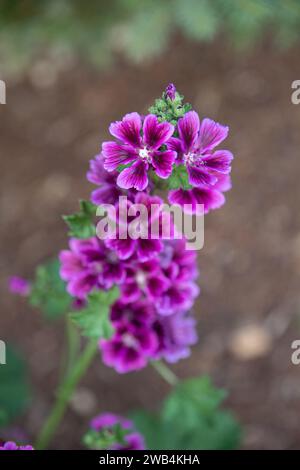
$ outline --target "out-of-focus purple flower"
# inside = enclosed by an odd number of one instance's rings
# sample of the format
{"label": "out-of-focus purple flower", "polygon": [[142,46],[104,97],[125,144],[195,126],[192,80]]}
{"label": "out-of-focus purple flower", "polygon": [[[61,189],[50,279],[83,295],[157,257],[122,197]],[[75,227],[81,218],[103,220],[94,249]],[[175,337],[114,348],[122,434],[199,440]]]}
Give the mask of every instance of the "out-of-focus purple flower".
{"label": "out-of-focus purple flower", "polygon": [[125,323],[117,326],[113,337],[108,340],[100,340],[99,345],[102,352],[103,361],[106,365],[114,367],[118,373],[124,373],[135,370],[138,370],[146,366],[148,359],[154,355],[158,346],[158,340],[157,336],[153,330],[147,326],[137,326],[131,323]]}
{"label": "out-of-focus purple flower", "polygon": [[129,323],[139,327],[139,326],[150,325],[152,324],[155,317],[155,310],[153,305],[149,302],[145,300],[139,300],[133,303],[124,303],[121,298],[112,305],[110,317],[111,321],[114,325],[117,325]]}
{"label": "out-of-focus purple flower", "polygon": [[23,296],[27,296],[30,294],[31,288],[30,282],[21,277],[17,276],[11,276],[9,280],[9,289],[11,293],[17,294]]}
{"label": "out-of-focus purple flower", "polygon": [[91,200],[95,205],[108,204],[115,204],[122,193],[120,189],[116,184],[116,180],[119,172],[113,172],[109,173],[105,170],[103,166],[104,162],[104,158],[102,154],[98,154],[94,159],[90,160],[90,168],[87,174],[87,179],[92,183],[100,187],[96,189],[91,193]]}
{"label": "out-of-focus purple flower", "polygon": [[134,426],[133,422],[121,416],[110,413],[104,413],[100,415],[93,418],[90,424],[91,429],[98,432],[105,430],[109,431],[113,429],[114,426],[118,425],[124,430],[129,432],[124,436],[124,444],[116,443],[110,448],[106,450],[145,450],[145,444],[143,436],[137,432]]}
{"label": "out-of-focus purple flower", "polygon": [[122,296],[122,302],[127,303],[134,302],[140,298],[144,297],[154,302],[169,288],[170,282],[163,273],[160,267],[159,259],[155,258],[145,262],[141,262],[132,260],[130,263],[127,263],[125,280],[120,287]]}
{"label": "out-of-focus purple flower", "polygon": [[104,156],[104,168],[111,173],[123,165],[127,166],[120,173],[117,179],[117,183],[119,187],[126,189],[134,188],[139,191],[143,191],[148,185],[148,170],[152,168],[159,177],[165,179],[169,177],[172,171],[172,165],[176,157],[176,153],[172,150],[161,150],[161,147],[168,142],[174,131],[174,126],[167,122],[159,122],[157,116],[150,114],[145,117],[142,123],[142,117],[135,112],[125,115],[122,121],[113,122],[109,127],[110,132],[119,142],[111,141],[102,143],[102,152]]}
{"label": "out-of-focus purple flower", "polygon": [[34,448],[30,445],[24,445],[18,446],[15,442],[11,441],[9,441],[0,446],[0,450],[34,450]]}
{"label": "out-of-focus purple flower", "polygon": [[186,313],[179,312],[179,313],[166,317],[159,317],[154,327],[157,333],[159,340],[158,357],[163,358],[169,362],[173,363],[190,355],[190,346],[196,344],[198,339],[196,329],[196,321],[192,316]]}
{"label": "out-of-focus purple flower", "polygon": [[109,289],[115,284],[119,284],[125,279],[125,271],[124,264],[113,251],[107,249],[102,241],[95,237],[87,239],[77,239],[71,238],[69,244],[70,250],[64,250],[60,252],[59,258],[61,263],[60,274],[61,278],[67,282],[67,289],[70,294],[79,299],[83,299],[95,288]]}
{"label": "out-of-focus purple flower", "polygon": [[176,92],[176,88],[174,84],[170,82],[166,88],[165,92],[165,96],[173,100],[175,99]]}
{"label": "out-of-focus purple flower", "polygon": [[[146,261],[155,256],[162,248],[162,241],[158,238],[163,238],[160,232],[160,227],[162,214],[161,210],[163,202],[162,199],[156,196],[151,196],[143,192],[135,195],[132,201],[128,198],[120,201],[113,216],[117,231],[115,238],[107,238],[105,241],[106,246],[117,253],[120,259],[126,260],[135,253],[140,261]],[[131,230],[136,233],[137,238],[133,237]],[[157,226],[156,233],[152,233]],[[144,214],[140,212],[144,208]]]}
{"label": "out-of-focus purple flower", "polygon": [[232,153],[226,150],[215,150],[215,147],[219,145],[228,135],[228,127],[221,125],[210,119],[206,118],[201,123],[198,114],[194,111],[188,111],[178,122],[178,128],[179,138],[174,137],[170,139],[167,145],[169,149],[177,152],[177,163],[184,164],[187,170],[190,185],[197,187],[205,185],[214,185],[218,179],[218,174],[228,174],[231,169],[230,163],[233,158]]}
{"label": "out-of-focus purple flower", "polygon": [[[195,187],[191,189],[185,190],[181,188],[169,191],[168,198],[170,204],[177,205],[183,208],[184,212],[191,214],[195,214],[199,215],[206,214],[211,210],[217,209],[221,207],[225,202],[225,198],[221,190],[217,190],[218,181],[213,187],[206,185]],[[199,211],[200,205],[204,205],[204,210]]]}
{"label": "out-of-focus purple flower", "polygon": [[175,314],[176,312],[190,310],[192,307],[196,298],[199,294],[200,290],[197,284],[193,282],[186,282],[174,281],[170,287],[164,292],[161,297],[157,299],[156,303],[156,307],[159,314],[163,316],[169,316]]}

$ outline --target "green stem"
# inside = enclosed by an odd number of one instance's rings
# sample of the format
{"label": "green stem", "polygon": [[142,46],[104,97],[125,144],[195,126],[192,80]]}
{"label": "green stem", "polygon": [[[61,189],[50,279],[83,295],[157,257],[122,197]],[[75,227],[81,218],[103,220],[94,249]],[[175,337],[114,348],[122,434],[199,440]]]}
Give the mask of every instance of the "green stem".
{"label": "green stem", "polygon": [[179,381],[178,377],[172,372],[172,370],[167,367],[164,363],[159,361],[156,361],[151,363],[153,367],[166,382],[172,386],[176,386]]}
{"label": "green stem", "polygon": [[53,408],[42,429],[36,443],[35,448],[39,450],[43,449],[47,447],[57,428],[60,423],[63,416],[68,405],[68,403],[78,383],[90,364],[97,350],[97,344],[98,340],[91,339],[66,378],[59,388],[56,401]]}

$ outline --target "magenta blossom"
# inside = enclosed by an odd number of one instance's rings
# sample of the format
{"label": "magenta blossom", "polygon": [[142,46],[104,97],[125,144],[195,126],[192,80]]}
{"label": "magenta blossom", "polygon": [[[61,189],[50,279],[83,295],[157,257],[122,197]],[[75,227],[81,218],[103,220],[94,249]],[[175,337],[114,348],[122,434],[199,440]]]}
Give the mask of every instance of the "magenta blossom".
{"label": "magenta blossom", "polygon": [[125,303],[129,303],[134,302],[142,297],[155,301],[162,296],[165,291],[170,287],[170,281],[165,276],[161,269],[158,257],[145,262],[141,262],[132,260],[130,263],[127,263],[125,280],[120,287],[122,296],[122,301]]}
{"label": "magenta blossom", "polygon": [[31,288],[29,281],[21,277],[17,276],[11,276],[9,280],[9,289],[11,293],[17,294],[23,296],[27,296],[30,294]]}
{"label": "magenta blossom", "polygon": [[147,326],[138,326],[133,323],[128,322],[116,326],[115,332],[112,338],[107,340],[101,339],[99,345],[102,352],[103,361],[106,365],[114,367],[118,373],[124,373],[135,370],[138,370],[146,366],[149,358],[154,356],[158,346],[158,338],[154,331]]}
{"label": "magenta blossom", "polygon": [[176,157],[176,152],[172,150],[162,150],[161,147],[168,142],[174,131],[174,126],[167,122],[159,122],[157,117],[152,114],[147,115],[142,122],[142,117],[135,112],[125,115],[122,121],[118,121],[111,124],[109,129],[111,134],[118,139],[119,142],[111,141],[102,143],[102,151],[105,160],[104,167],[109,172],[115,171],[119,167],[123,165],[130,166],[122,170],[117,179],[117,183],[119,187],[126,189],[134,188],[139,191],[143,191],[148,185],[148,178],[147,171],[152,168],[159,177],[165,179],[169,177],[172,171],[172,165]]}
{"label": "magenta blossom", "polygon": [[90,160],[90,168],[87,174],[87,178],[90,182],[99,186],[98,188],[94,190],[91,194],[91,200],[95,205],[108,204],[115,204],[122,192],[116,185],[116,179],[119,173],[115,172],[108,173],[103,167],[104,159],[102,154],[98,154],[93,160]]}
{"label": "magenta blossom", "polygon": [[[112,238],[107,238],[105,241],[106,246],[117,253],[120,259],[126,260],[135,253],[140,261],[146,261],[155,256],[163,247],[161,239],[162,235],[160,230],[162,214],[162,199],[156,196],[151,196],[144,192],[140,192],[130,199],[121,200],[117,205],[115,213],[110,216],[116,226],[116,232]],[[144,208],[145,213],[140,214],[140,207]],[[133,228],[133,235],[129,232]]]}
{"label": "magenta blossom", "polygon": [[132,303],[124,303],[121,298],[112,305],[111,310],[110,318],[113,325],[120,325],[128,323],[132,324],[138,327],[140,326],[152,324],[155,317],[155,310],[152,304],[144,300],[140,300],[136,302]]}
{"label": "magenta blossom", "polygon": [[70,250],[64,250],[60,252],[59,258],[61,263],[60,274],[61,278],[67,282],[67,290],[70,295],[79,299],[84,299],[94,288],[107,289],[111,288],[115,284],[119,284],[125,279],[125,268],[124,264],[113,251],[107,249],[102,241],[95,237],[87,239],[79,239],[71,238],[69,244]]}
{"label": "magenta blossom", "polygon": [[178,128],[179,138],[174,137],[170,139],[167,145],[170,150],[176,151],[178,156],[177,163],[185,165],[188,173],[189,183],[193,186],[212,185],[216,183],[218,179],[218,174],[228,174],[231,169],[230,165],[233,155],[228,150],[215,150],[215,147],[219,145],[228,135],[228,127],[221,125],[210,119],[204,118],[200,126],[200,120],[198,114],[194,111],[188,111],[178,122]]}
{"label": "magenta blossom", "polygon": [[24,445],[18,446],[15,442],[11,441],[9,441],[0,446],[0,450],[34,450],[34,448],[30,445]]}
{"label": "magenta blossom", "polygon": [[177,362],[178,360],[186,358],[190,355],[190,346],[196,344],[198,339],[196,329],[196,321],[192,316],[186,313],[179,312],[179,313],[166,317],[160,317],[156,322],[154,327],[157,333],[159,340],[158,358],[161,357],[171,363]]}
{"label": "magenta blossom", "polygon": [[143,436],[137,432],[132,421],[117,415],[110,413],[104,413],[99,415],[92,419],[90,426],[92,430],[99,432],[104,430],[109,431],[113,430],[114,426],[118,425],[124,430],[129,432],[124,436],[124,444],[116,443],[110,448],[106,450],[145,450],[145,444]]}

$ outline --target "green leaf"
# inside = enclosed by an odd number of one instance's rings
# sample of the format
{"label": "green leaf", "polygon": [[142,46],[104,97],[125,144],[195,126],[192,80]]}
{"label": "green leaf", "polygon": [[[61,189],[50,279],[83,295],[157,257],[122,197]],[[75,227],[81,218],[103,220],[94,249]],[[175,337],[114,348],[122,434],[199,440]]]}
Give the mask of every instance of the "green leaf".
{"label": "green leaf", "polygon": [[238,445],[240,437],[240,430],[238,424],[230,413],[220,409],[220,405],[224,399],[226,394],[223,390],[219,390],[214,387],[208,377],[190,379],[179,384],[166,400],[163,407],[162,419],[166,427],[170,427],[174,430],[172,436],[167,443],[167,448],[174,449],[229,449],[234,448]]}
{"label": "green leaf", "polygon": [[84,200],[80,200],[80,211],[74,214],[63,216],[64,221],[66,222],[70,229],[69,236],[80,238],[89,238],[95,236],[96,230],[94,222],[93,224],[93,219],[96,213],[96,206],[90,202]]}
{"label": "green leaf", "polygon": [[181,188],[187,190],[192,188],[192,187],[189,183],[188,178],[188,174],[184,165],[175,165],[174,164],[173,169],[171,176],[165,181],[168,183],[168,188],[171,189],[176,189]]}
{"label": "green leaf", "polygon": [[193,378],[179,383],[166,399],[159,414],[155,414],[142,411],[137,411],[131,415],[136,427],[144,436],[148,449],[188,450],[195,449],[199,450],[210,449],[232,449],[238,446],[240,438],[240,429],[232,414],[219,408],[227,393],[215,388],[208,377],[201,378]]}
{"label": "green leaf", "polygon": [[131,413],[129,417],[134,423],[136,428],[144,437],[146,444],[147,449],[153,449],[158,450],[167,449],[166,444],[166,432],[168,432],[165,428],[165,426],[161,419],[159,415],[142,410],[138,410]]}
{"label": "green leaf", "polygon": [[113,328],[109,318],[110,307],[115,300],[119,297],[119,288],[114,287],[108,291],[96,291],[91,293],[88,297],[88,303],[86,307],[78,312],[74,312],[70,314],[72,319],[79,328],[84,336],[109,339],[113,332]]}
{"label": "green leaf", "polygon": [[32,284],[31,293],[29,299],[30,304],[41,309],[45,316],[50,319],[54,319],[64,314],[69,310],[72,300],[71,296],[66,291],[65,284],[59,274],[60,263],[58,259],[54,259],[43,265],[38,266],[36,272],[35,279]]}
{"label": "green leaf", "polygon": [[27,381],[25,364],[23,359],[9,344],[6,348],[6,364],[0,364],[0,427],[5,426],[25,410],[29,403],[30,399],[30,389]]}

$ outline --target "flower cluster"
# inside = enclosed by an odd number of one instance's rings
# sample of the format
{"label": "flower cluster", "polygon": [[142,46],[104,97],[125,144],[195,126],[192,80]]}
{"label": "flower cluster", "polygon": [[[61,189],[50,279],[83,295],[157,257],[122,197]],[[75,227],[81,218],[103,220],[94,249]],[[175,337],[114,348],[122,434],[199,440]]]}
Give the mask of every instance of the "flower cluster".
{"label": "flower cluster", "polygon": [[91,432],[86,436],[85,440],[87,445],[95,448],[104,446],[108,450],[145,450],[145,444],[143,436],[135,429],[133,422],[121,416],[110,413],[104,413],[92,419],[90,426]]}
{"label": "flower cluster", "polygon": [[[182,206],[190,204],[194,213],[196,209],[196,204],[204,204],[205,212],[220,207],[225,201],[223,193],[231,187],[229,174],[231,170],[232,153],[227,150],[216,150],[216,147],[228,136],[228,127],[207,118],[203,119],[201,123],[198,114],[194,111],[187,111],[178,121],[176,126],[168,122],[161,122],[156,115],[152,114],[143,117],[136,113],[126,114],[122,120],[112,123],[109,129],[111,134],[116,140],[102,143],[102,156],[104,160],[104,169],[113,174],[120,170],[116,179],[119,189],[133,189],[142,191],[149,187],[149,175],[155,173],[157,177],[172,181],[172,173],[180,171],[186,179],[186,184],[170,191],[169,196],[170,203]],[[106,184],[92,194],[92,200],[99,203],[98,190],[101,199],[108,188],[107,183],[109,176],[99,175],[97,179],[94,174],[97,160],[91,163],[91,171],[89,175],[89,180],[97,184]],[[170,83],[164,95],[171,103],[177,93],[174,85]]]}
{"label": "flower cluster", "polygon": [[[109,204],[114,207],[114,215],[110,215],[117,227],[116,236],[101,240],[96,236],[80,239],[71,237],[68,250],[60,252],[61,278],[66,281],[69,294],[75,298],[79,307],[88,301],[88,295],[96,289],[107,290],[115,285],[119,286],[120,296],[111,307],[109,318],[114,331],[110,338],[100,338],[99,343],[104,363],[122,373],[143,368],[151,360],[163,358],[171,363],[189,355],[191,346],[197,342],[196,326],[191,311],[199,290],[196,281],[198,274],[195,251],[187,250],[185,239],[175,238],[171,220],[169,220],[169,235],[152,236],[152,228],[155,224],[160,230],[165,222],[160,211],[164,201],[153,193],[159,180],[165,181],[169,190],[168,198],[171,203],[179,205],[190,204],[191,213],[196,212],[196,204],[204,204],[205,212],[221,206],[225,201],[223,193],[231,186],[229,174],[232,155],[229,151],[214,149],[227,137],[228,128],[208,119],[203,119],[201,123],[197,113],[184,105],[174,86],[170,84],[157,104],[157,116],[155,105],[149,115],[142,116],[135,112],[126,115],[122,120],[111,124],[109,130],[114,139],[103,143],[101,153],[91,161],[87,179],[98,187],[91,194],[91,202],[98,206]],[[123,217],[122,196],[125,196],[126,221],[131,208],[135,205],[142,205],[148,209],[156,206],[156,212],[148,211],[146,232],[143,237],[120,236],[127,228]],[[130,222],[134,223],[139,216],[130,215]]]}
{"label": "flower cluster", "polygon": [[24,445],[18,446],[15,442],[11,441],[7,441],[7,442],[0,446],[0,450],[34,450],[32,446],[30,445]]}

